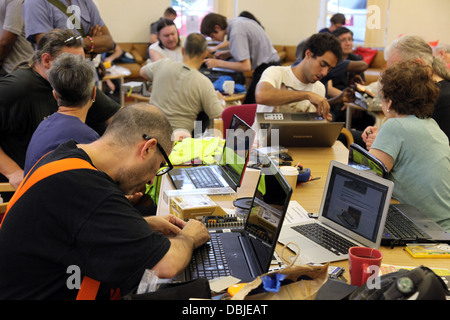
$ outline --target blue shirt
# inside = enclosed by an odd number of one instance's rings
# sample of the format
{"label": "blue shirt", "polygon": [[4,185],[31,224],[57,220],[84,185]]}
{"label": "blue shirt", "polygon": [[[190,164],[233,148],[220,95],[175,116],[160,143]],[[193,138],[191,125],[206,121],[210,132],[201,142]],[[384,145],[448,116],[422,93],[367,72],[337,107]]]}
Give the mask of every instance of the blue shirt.
{"label": "blue shirt", "polygon": [[98,139],[99,137],[98,133],[85,124],[78,117],[63,114],[56,112],[40,123],[33,135],[31,139],[27,150],[24,171],[25,176],[28,172],[41,157],[50,151],[52,151],[57,148],[60,144],[70,140],[74,140],[78,143],[89,143]]}
{"label": "blue shirt", "polygon": [[427,215],[446,230],[450,231],[450,150],[448,138],[433,118],[421,119],[411,115],[404,118],[390,118],[381,127],[371,148],[380,150],[388,154],[393,158],[394,162],[388,178],[395,183],[393,196],[403,203],[412,205]]}
{"label": "blue shirt", "polygon": [[[102,27],[104,23],[96,6],[92,0],[71,0],[72,10],[69,9],[69,17],[55,6],[46,0],[26,0],[23,5],[23,15],[25,23],[25,31],[27,39],[34,44],[34,35],[42,33],[47,33],[54,29],[73,29],[78,34],[75,17],[80,16],[81,24],[84,30],[85,36],[89,33],[90,28],[96,25]],[[69,7],[68,0],[59,0],[64,4]]]}

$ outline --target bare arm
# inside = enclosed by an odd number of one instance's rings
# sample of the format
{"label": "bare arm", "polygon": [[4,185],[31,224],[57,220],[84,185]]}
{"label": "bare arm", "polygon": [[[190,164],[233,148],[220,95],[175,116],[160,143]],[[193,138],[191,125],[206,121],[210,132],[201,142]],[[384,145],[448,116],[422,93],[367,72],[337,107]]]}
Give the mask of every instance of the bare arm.
{"label": "bare arm", "polygon": [[207,228],[199,221],[195,220],[190,220],[181,230],[176,236],[169,238],[171,245],[169,250],[161,260],[155,265],[153,269],[157,274],[159,278],[172,278],[187,267],[191,259],[193,250],[197,248],[210,239]]}
{"label": "bare arm", "polygon": [[386,167],[388,171],[389,173],[393,167],[394,159],[388,154],[380,150],[371,148],[369,152],[381,161]]}
{"label": "bare arm", "polygon": [[205,59],[205,61],[204,61],[209,69],[216,68],[216,67],[229,69],[237,71],[244,72],[251,71],[251,64],[250,59],[248,59],[238,62],[228,61],[217,59]]}
{"label": "bare arm", "polygon": [[328,102],[326,98],[319,95],[313,92],[305,91],[297,91],[293,90],[277,89],[273,87],[270,83],[264,81],[260,81],[257,86],[255,92],[255,96],[257,104],[262,104],[270,106],[277,106],[287,104],[304,100],[308,100],[316,106],[318,112],[323,115],[324,118],[328,118],[330,107]]}
{"label": "bare arm", "polygon": [[24,172],[23,169],[6,154],[0,146],[0,173],[2,173],[9,181],[12,186],[17,189],[23,179]]}

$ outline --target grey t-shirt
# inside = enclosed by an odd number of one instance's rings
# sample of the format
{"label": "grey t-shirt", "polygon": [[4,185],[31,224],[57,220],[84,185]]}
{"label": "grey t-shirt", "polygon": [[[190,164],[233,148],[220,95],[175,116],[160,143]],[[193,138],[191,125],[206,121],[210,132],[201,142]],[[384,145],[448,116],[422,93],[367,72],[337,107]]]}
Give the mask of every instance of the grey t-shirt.
{"label": "grey t-shirt", "polygon": [[181,62],[165,58],[149,64],[145,67],[146,75],[153,81],[150,103],[155,105],[162,109],[168,118],[173,130],[180,129],[185,129],[190,133],[194,128],[194,123],[200,111],[204,111],[208,116],[211,119],[221,116],[223,109],[218,98],[212,82],[197,70],[188,67]]}
{"label": "grey t-shirt", "polygon": [[16,65],[24,61],[30,60],[34,52],[34,51],[30,43],[25,39],[24,24],[22,13],[22,1],[10,0],[0,0],[0,34],[5,30],[18,36],[9,53],[3,61],[2,68],[6,73],[10,73]]}
{"label": "grey t-shirt", "polygon": [[247,59],[251,60],[252,71],[264,63],[279,62],[279,57],[276,50],[262,27],[256,22],[247,18],[239,17],[232,19],[228,19],[227,36],[229,43],[230,53],[236,61],[243,61]]}

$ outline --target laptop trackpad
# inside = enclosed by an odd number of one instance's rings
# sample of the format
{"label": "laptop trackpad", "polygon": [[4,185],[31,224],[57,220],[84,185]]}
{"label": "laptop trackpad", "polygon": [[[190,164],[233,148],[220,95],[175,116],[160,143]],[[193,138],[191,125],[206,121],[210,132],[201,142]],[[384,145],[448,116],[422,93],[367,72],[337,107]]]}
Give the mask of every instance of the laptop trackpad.
{"label": "laptop trackpad", "polygon": [[242,249],[239,238],[242,234],[234,232],[232,233],[224,233],[220,234],[222,240],[222,244],[228,264],[232,276],[237,278],[241,280],[241,282],[248,282],[253,280],[247,263],[246,258]]}

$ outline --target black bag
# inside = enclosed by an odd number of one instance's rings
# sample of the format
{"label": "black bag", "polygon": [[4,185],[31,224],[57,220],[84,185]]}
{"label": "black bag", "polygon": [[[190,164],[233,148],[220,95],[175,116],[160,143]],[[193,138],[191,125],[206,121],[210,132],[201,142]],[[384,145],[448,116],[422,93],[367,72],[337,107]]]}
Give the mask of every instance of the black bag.
{"label": "black bag", "polygon": [[443,280],[427,267],[422,266],[411,270],[400,270],[397,272],[389,273],[379,277],[379,284],[378,288],[369,288],[367,284],[364,285],[355,290],[349,297],[350,300],[423,300],[445,300],[447,295],[449,295],[449,290]]}
{"label": "black bag", "polygon": [[158,290],[154,292],[145,293],[141,294],[131,294],[123,297],[123,300],[187,300],[191,298],[206,299],[211,299],[211,291],[208,280],[204,278],[200,278],[193,280],[179,283],[175,283],[177,282],[165,284],[160,286]]}

